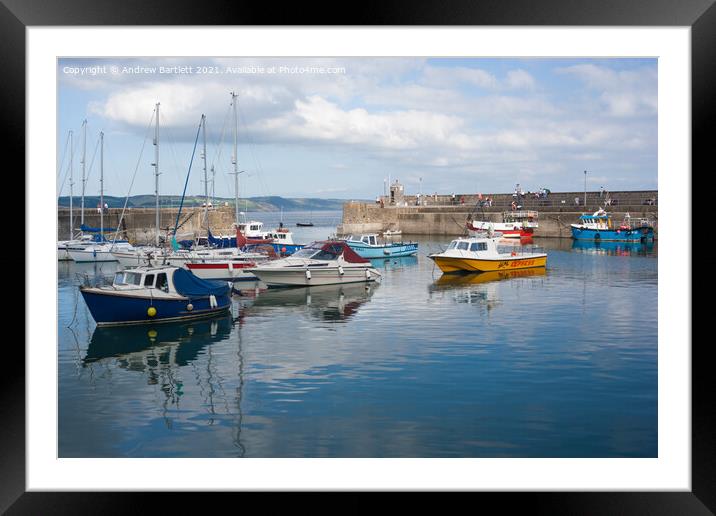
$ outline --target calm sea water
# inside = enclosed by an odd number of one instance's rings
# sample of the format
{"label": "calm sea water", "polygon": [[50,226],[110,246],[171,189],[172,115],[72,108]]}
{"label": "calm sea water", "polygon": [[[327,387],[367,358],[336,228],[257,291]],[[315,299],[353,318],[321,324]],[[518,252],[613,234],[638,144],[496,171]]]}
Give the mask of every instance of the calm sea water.
{"label": "calm sea water", "polygon": [[[77,291],[78,274],[111,274],[119,265],[58,263],[59,456],[65,457],[657,457],[657,246],[575,246],[571,240],[536,239],[549,253],[547,272],[502,279],[481,276],[445,277],[426,256],[449,242],[449,238],[413,237],[421,243],[418,257],[374,261],[384,276],[380,284],[263,291],[252,284],[233,299],[232,314],[206,321],[98,330]],[[282,217],[300,243],[330,235],[340,221],[340,212],[286,213]],[[279,222],[278,214],[260,215],[267,225]],[[296,229],[295,222],[310,220],[316,226]]]}

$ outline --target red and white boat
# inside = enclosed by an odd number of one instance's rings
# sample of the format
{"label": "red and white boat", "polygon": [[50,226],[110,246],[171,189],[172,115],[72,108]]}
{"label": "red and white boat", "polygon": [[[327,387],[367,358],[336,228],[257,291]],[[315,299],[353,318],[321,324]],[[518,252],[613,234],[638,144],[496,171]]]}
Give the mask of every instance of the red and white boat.
{"label": "red and white boat", "polygon": [[[247,280],[257,280],[256,276],[246,270],[271,259],[279,258],[271,244],[258,245],[254,242],[260,241],[264,243],[262,239],[250,240],[245,237],[240,229],[237,229],[237,248],[227,257],[218,257],[196,258],[185,263],[184,267],[200,278],[210,280],[240,281]],[[255,251],[247,252],[238,250],[248,244],[253,244]]]}
{"label": "red and white boat", "polygon": [[206,261],[199,263],[188,263],[184,266],[196,276],[203,279],[212,280],[236,281],[251,280],[257,280],[257,278],[253,273],[247,272],[247,269],[254,267],[262,261],[268,258],[264,255],[254,262],[248,259],[243,259],[215,261]]}
{"label": "red and white boat", "polygon": [[472,232],[486,232],[491,229],[496,232],[502,233],[502,238],[525,238],[532,237],[536,228],[538,228],[538,212],[530,210],[528,211],[508,211],[502,213],[502,222],[468,220],[467,225],[467,229]]}

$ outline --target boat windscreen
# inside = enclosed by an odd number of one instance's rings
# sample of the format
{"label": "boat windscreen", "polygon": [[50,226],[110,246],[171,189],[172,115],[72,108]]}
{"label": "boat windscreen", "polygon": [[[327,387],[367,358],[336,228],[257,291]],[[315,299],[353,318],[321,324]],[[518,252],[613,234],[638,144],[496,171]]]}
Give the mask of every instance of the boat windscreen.
{"label": "boat windscreen", "polygon": [[297,251],[290,256],[293,258],[310,258],[317,253],[320,252],[320,248],[307,247]]}
{"label": "boat windscreen", "polygon": [[141,273],[126,271],[123,284],[134,285],[141,285],[141,281],[142,275]]}
{"label": "boat windscreen", "polygon": [[330,241],[323,243],[322,251],[334,254],[338,256],[342,255],[344,260],[349,263],[368,263],[368,261],[360,256],[343,241]]}

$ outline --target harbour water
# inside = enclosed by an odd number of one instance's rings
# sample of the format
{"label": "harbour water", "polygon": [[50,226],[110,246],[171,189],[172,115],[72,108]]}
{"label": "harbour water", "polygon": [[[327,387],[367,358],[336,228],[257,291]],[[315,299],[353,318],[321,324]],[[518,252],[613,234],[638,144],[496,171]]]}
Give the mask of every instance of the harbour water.
{"label": "harbour water", "polygon": [[[529,271],[512,277],[444,276],[426,256],[446,245],[450,238],[419,237],[418,257],[373,261],[384,277],[379,284],[267,290],[245,282],[228,315],[199,322],[97,329],[76,289],[82,274],[112,275],[118,263],[88,264],[58,263],[59,457],[657,457],[657,245],[615,244],[596,246],[563,239],[534,239],[550,253],[546,271]],[[284,223],[301,243],[331,235],[340,221],[340,212],[283,213]],[[279,221],[279,214],[256,215],[270,227]],[[310,221],[314,227],[297,228],[294,223]]]}

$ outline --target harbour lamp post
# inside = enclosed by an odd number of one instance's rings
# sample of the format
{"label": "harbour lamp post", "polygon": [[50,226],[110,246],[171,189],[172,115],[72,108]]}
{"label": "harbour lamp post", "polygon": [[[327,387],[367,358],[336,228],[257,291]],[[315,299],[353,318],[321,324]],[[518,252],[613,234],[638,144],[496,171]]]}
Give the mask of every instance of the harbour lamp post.
{"label": "harbour lamp post", "polygon": [[587,172],[585,169],[584,174],[584,205],[586,209],[587,201]]}

